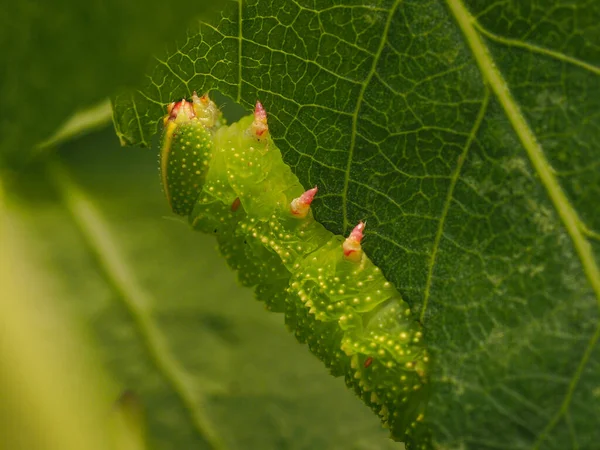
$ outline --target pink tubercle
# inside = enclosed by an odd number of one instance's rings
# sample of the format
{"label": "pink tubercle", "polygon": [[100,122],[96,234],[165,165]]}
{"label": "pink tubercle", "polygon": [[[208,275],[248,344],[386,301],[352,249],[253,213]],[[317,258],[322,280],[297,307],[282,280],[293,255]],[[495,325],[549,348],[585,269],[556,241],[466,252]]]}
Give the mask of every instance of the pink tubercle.
{"label": "pink tubercle", "polygon": [[293,199],[290,205],[290,211],[295,217],[302,218],[306,217],[308,213],[311,204],[318,190],[317,185],[315,187],[304,192],[300,197]]}
{"label": "pink tubercle", "polygon": [[266,111],[260,101],[257,100],[254,113],[254,120],[252,124],[252,130],[255,135],[258,139],[262,139],[266,138],[268,132],[267,115]]}
{"label": "pink tubercle", "polygon": [[357,224],[343,244],[344,257],[348,260],[357,262],[361,260],[362,256],[362,248],[360,244],[364,236],[363,232],[365,227],[365,223],[361,221]]}

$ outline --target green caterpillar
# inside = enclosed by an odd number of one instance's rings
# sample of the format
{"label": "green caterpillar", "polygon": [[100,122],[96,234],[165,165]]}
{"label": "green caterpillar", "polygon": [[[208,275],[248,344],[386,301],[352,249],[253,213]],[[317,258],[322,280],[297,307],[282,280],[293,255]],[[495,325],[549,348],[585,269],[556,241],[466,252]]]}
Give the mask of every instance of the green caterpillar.
{"label": "green caterpillar", "polygon": [[216,235],[221,252],[243,285],[255,288],[256,296],[272,311],[284,313],[286,324],[300,342],[307,343],[313,353],[324,362],[334,376],[344,376],[348,386],[379,415],[394,439],[408,442],[410,448],[425,448],[422,426],[427,395],[429,358],[418,323],[411,319],[409,306],[360,248],[365,223],[359,223],[347,238],[332,234],[313,218],[309,207],[317,191],[317,186],[306,192],[285,162],[269,134],[266,112],[258,101],[254,113],[229,126],[224,125],[220,111],[207,95],[199,97],[194,93],[191,102],[184,100],[170,104],[165,118],[160,160],[163,187],[172,210],[176,213],[188,217],[193,228]]}

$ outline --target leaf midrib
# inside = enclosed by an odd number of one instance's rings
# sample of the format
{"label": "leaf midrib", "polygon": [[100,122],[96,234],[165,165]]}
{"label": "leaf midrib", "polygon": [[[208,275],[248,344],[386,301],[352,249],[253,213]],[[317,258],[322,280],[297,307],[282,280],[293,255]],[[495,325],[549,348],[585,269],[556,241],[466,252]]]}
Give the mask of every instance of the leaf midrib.
{"label": "leaf midrib", "polygon": [[[445,0],[465,38],[479,67],[481,74],[495,94],[547,192],[550,199],[556,211],[564,225],[580,260],[582,267],[595,295],[598,306],[600,309],[600,270],[592,252],[591,246],[585,237],[580,225],[582,223],[577,213],[569,201],[553,173],[553,170],[545,156],[541,147],[511,94],[503,77],[494,63],[490,53],[480,36],[475,27],[475,21],[461,0]],[[594,333],[571,380],[568,390],[559,409],[548,424],[542,431],[533,446],[536,450],[554,426],[558,423],[558,419],[566,412],[576,386],[595,346],[600,337],[600,323]]]}

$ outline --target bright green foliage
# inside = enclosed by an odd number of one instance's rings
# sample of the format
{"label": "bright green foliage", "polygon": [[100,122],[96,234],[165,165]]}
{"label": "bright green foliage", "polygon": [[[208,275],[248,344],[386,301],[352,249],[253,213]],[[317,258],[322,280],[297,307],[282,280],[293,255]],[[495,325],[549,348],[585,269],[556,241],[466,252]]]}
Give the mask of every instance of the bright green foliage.
{"label": "bright green foliage", "polygon": [[161,58],[137,93],[115,99],[116,125],[123,142],[148,145],[166,103],[197,90],[219,89],[249,108],[258,97],[270,113],[271,132],[285,159],[304,186],[320,185],[320,198],[315,201],[315,218],[336,234],[346,233],[357,220],[368,220],[365,251],[421,319],[428,347],[433,352],[432,393],[426,418],[433,431],[434,445],[440,448],[537,448],[541,449],[592,448],[599,441],[600,325],[600,216],[596,211],[600,190],[600,2],[587,0],[427,1],[418,0],[353,2],[263,1],[232,2],[220,20],[198,26],[176,50]]}

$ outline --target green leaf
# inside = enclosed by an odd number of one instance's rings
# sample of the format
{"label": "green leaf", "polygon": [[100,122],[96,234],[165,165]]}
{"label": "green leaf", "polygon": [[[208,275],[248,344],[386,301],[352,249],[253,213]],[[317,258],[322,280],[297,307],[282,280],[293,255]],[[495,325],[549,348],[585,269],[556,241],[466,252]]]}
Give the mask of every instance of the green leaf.
{"label": "green leaf", "polygon": [[121,418],[121,430],[139,426],[139,407],[144,411],[149,449],[201,449],[216,448],[304,449],[327,448],[384,449],[403,448],[388,439],[378,420],[341,384],[323,370],[320,363],[284,329],[283,317],[266,313],[262,304],[254,300],[250,290],[237,286],[234,276],[216,250],[214,239],[190,232],[186,223],[172,219],[161,193],[155,153],[143,150],[123,152],[111,131],[91,135],[61,150],[62,164],[23,173],[10,185],[11,218],[19,232],[23,258],[28,259],[32,275],[40,273],[52,281],[46,289],[44,303],[68,307],[98,340],[102,356],[119,389],[106,401],[123,403],[123,399],[138,399],[128,417]]}
{"label": "green leaf", "polygon": [[436,448],[504,449],[513,448],[592,448],[600,438],[596,421],[600,410],[600,320],[600,218],[596,207],[600,186],[600,3],[591,1],[511,0],[502,2],[397,0],[393,1],[297,2],[257,0],[231,3],[218,21],[199,25],[177,49],[161,58],[138,91],[114,99],[115,125],[123,143],[148,146],[167,103],[198,91],[217,89],[249,108],[258,97],[268,109],[272,132],[286,159],[305,186],[319,185],[320,200],[315,205],[317,218],[333,232],[344,233],[359,220],[367,219],[366,250],[411,305],[416,318],[421,319],[434,360],[433,391],[427,416]]}
{"label": "green leaf", "polygon": [[213,2],[193,0],[179,0],[167,3],[157,0],[142,2],[60,0],[51,2],[5,2],[0,11],[0,51],[2,55],[3,69],[0,79],[0,106],[3,112],[0,124],[0,155],[11,162],[20,161],[30,156],[34,144],[48,138],[53,131],[73,113],[96,103],[120,89],[139,83],[151,59],[151,55],[168,40],[184,36],[186,27],[200,15],[206,18]]}

